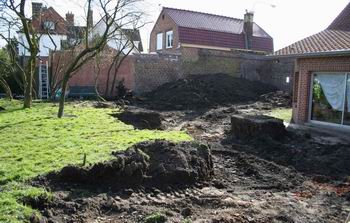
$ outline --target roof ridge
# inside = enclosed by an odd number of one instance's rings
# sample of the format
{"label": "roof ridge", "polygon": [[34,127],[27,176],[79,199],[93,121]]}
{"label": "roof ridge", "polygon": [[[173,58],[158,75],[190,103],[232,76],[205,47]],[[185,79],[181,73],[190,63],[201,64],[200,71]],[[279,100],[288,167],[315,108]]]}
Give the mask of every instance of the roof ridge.
{"label": "roof ridge", "polygon": [[220,15],[213,13],[209,13],[205,12],[195,11],[191,10],[183,9],[168,7],[163,7],[163,10],[166,9],[181,11],[195,13],[206,15],[214,16],[216,17],[220,17],[230,19],[238,20],[243,21],[243,19],[236,18],[228,16]]}

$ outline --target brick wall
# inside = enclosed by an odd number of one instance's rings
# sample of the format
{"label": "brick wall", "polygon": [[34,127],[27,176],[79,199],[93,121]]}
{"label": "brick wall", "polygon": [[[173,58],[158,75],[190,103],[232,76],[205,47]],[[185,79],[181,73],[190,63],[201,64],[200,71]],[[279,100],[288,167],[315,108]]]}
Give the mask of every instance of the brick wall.
{"label": "brick wall", "polygon": [[[118,74],[114,75],[115,67],[113,65],[110,73],[109,71],[116,52],[112,50],[105,50],[99,57],[91,59],[80,68],[80,69],[73,73],[73,75],[69,81],[69,86],[93,86],[97,85],[97,89],[100,94],[109,97],[110,96],[115,96],[116,92],[115,88],[119,81],[124,81],[124,85],[129,89],[133,89],[135,87],[134,72],[134,58],[131,56],[126,57],[119,68],[117,73]],[[68,65],[71,59],[74,55],[74,53],[70,51],[59,51],[54,54],[51,64],[51,82],[55,82],[50,85],[59,84]],[[115,76],[116,78],[115,85],[112,92],[112,95],[105,95],[105,92],[110,92],[112,88],[112,83]]]}
{"label": "brick wall", "polygon": [[299,81],[295,83],[299,86],[293,87],[298,90],[294,92],[294,96],[297,100],[293,104],[293,118],[296,123],[302,124],[308,121],[309,114],[310,96],[311,79],[312,73],[317,72],[350,72],[350,56],[346,57],[336,57],[314,58],[305,58],[297,60],[296,69],[296,73],[299,77],[298,76]]}
{"label": "brick wall", "polygon": [[[274,85],[279,89],[291,92],[292,88],[294,67],[294,60],[289,58],[281,59],[278,60],[267,58],[264,54],[256,52],[238,51],[226,51],[203,49],[185,47],[181,49],[182,57],[182,68],[184,75],[199,74],[210,74],[221,73],[230,74],[237,77],[245,78],[251,80],[256,80]],[[290,83],[286,82],[286,77],[290,77]]]}
{"label": "brick wall", "polygon": [[[160,52],[164,52],[173,53],[178,51],[179,41],[178,31],[178,27],[176,25],[169,16],[163,13],[159,17],[151,33],[150,38],[150,42],[149,51],[152,52],[157,52],[156,48],[157,34],[159,33],[163,33],[163,50],[159,51]],[[167,50],[165,44],[166,32],[172,30],[173,32],[173,48]]]}
{"label": "brick wall", "polygon": [[155,89],[159,86],[168,82],[175,81],[179,79],[184,77],[181,71],[180,60],[180,56],[176,54],[142,54],[138,55],[134,55],[134,59],[135,63],[134,65],[135,69],[134,78],[135,76],[135,85],[133,91],[137,94],[141,94],[145,92],[151,91]]}

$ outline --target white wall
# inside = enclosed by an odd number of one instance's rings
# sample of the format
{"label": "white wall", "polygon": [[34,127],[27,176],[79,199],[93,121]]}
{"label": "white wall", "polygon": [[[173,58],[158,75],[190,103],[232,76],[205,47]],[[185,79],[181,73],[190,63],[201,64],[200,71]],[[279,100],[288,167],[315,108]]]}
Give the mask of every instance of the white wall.
{"label": "white wall", "polygon": [[[107,43],[109,47],[110,47],[116,50],[120,50],[125,44],[127,40],[125,36],[123,35],[118,31],[114,34],[115,38],[112,37]],[[106,28],[106,24],[101,19],[94,27],[92,31],[92,36],[101,35],[103,34]],[[128,45],[123,51],[125,54],[129,52],[132,46],[132,45],[130,42]],[[137,49],[133,49],[129,54],[138,53],[138,51]],[[134,45],[138,47],[139,41],[134,41]],[[113,28],[110,29],[113,30]]]}
{"label": "white wall", "polygon": [[[61,40],[66,40],[68,36],[64,35],[51,35],[52,41],[49,36],[50,35],[45,34],[40,37],[39,46],[40,53],[37,55],[43,57],[48,57],[49,55],[49,49],[54,50],[55,48],[55,43],[57,46],[57,50],[61,50]],[[28,47],[28,43],[23,33],[19,33],[18,36],[18,41],[23,44],[19,44],[19,55],[31,56],[28,50],[23,46],[24,44],[27,48]]]}

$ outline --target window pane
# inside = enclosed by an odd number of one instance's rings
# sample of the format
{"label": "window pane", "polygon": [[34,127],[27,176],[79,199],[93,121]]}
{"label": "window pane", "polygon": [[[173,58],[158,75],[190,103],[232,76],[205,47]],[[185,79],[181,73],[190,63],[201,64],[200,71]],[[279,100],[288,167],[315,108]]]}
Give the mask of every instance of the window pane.
{"label": "window pane", "polygon": [[173,31],[168,31],[166,34],[166,47],[168,48],[172,48],[173,46]]}
{"label": "window pane", "polygon": [[315,74],[314,76],[312,90],[313,90],[312,101],[312,107],[311,120],[340,124],[342,123],[342,119],[344,104],[345,78],[345,74]]}
{"label": "window pane", "polygon": [[350,126],[350,75],[348,75],[347,80],[347,85],[346,102],[346,107],[344,115],[344,125],[346,125]]}
{"label": "window pane", "polygon": [[157,36],[157,48],[155,49],[159,50],[163,49],[163,34],[162,33],[158,33]]}

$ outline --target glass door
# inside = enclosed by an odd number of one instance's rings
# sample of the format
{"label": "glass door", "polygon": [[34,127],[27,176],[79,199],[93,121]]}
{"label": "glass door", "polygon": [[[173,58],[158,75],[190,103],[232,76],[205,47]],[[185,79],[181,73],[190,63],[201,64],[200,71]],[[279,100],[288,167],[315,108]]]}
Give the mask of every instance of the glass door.
{"label": "glass door", "polygon": [[339,125],[343,124],[343,115],[345,98],[346,82],[346,73],[317,73],[313,75],[312,92],[311,121],[327,122],[325,123],[339,124]]}
{"label": "glass door", "polygon": [[345,105],[344,119],[343,124],[349,126],[350,126],[350,75],[348,72],[347,76],[347,80],[346,84],[347,88],[346,90]]}

